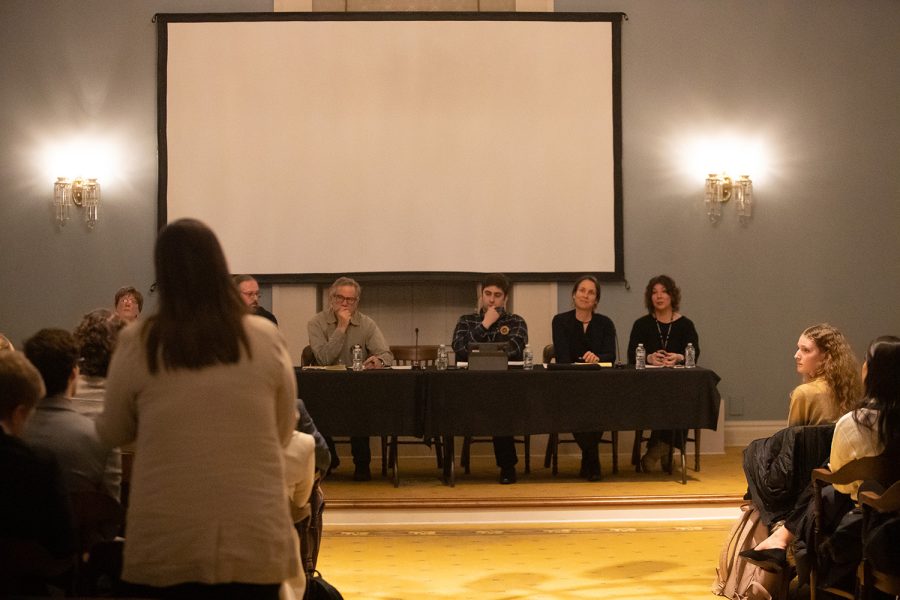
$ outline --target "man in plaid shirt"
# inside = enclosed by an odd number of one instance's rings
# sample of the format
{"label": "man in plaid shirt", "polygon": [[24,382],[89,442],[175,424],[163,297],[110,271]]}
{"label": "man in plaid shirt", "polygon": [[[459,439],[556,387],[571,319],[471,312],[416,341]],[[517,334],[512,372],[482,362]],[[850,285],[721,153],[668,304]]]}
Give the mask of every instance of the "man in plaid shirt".
{"label": "man in plaid shirt", "polygon": [[[505,308],[510,287],[509,279],[503,274],[490,274],[483,279],[478,312],[461,316],[458,321],[454,333],[452,346],[458,361],[467,361],[470,343],[505,342],[509,360],[522,360],[524,348],[528,340],[527,325],[523,318],[515,314],[506,312]],[[493,440],[496,462],[501,471],[499,480],[501,484],[515,483],[517,458],[514,440],[512,436],[494,436]]]}

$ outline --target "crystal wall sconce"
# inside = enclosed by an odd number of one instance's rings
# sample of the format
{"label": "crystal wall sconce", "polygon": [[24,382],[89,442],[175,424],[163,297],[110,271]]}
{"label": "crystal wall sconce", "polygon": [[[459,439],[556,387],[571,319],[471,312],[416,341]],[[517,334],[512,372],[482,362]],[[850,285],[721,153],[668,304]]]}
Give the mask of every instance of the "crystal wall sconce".
{"label": "crystal wall sconce", "polygon": [[734,198],[737,213],[741,223],[746,224],[752,216],[753,196],[753,185],[749,175],[742,175],[734,182],[729,175],[712,173],[707,176],[705,187],[705,203],[709,220],[714,223],[721,219],[722,205]]}
{"label": "crystal wall sconce", "polygon": [[84,218],[89,228],[93,228],[99,219],[99,210],[101,198],[100,186],[96,178],[83,179],[79,177],[73,180],[62,177],[58,177],[54,185],[54,204],[56,221],[60,227],[64,226],[70,217],[70,212],[73,206],[84,210]]}

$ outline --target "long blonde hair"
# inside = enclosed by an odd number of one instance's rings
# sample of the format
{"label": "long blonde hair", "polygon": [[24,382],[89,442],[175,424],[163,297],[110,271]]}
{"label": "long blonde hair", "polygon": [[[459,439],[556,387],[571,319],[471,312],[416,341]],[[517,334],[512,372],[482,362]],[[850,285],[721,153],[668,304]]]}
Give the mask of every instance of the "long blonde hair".
{"label": "long blonde hair", "polygon": [[827,323],[820,323],[812,326],[803,331],[802,335],[812,340],[823,354],[823,358],[814,376],[824,378],[831,388],[841,415],[850,412],[860,405],[863,393],[859,365],[845,337],[839,330]]}

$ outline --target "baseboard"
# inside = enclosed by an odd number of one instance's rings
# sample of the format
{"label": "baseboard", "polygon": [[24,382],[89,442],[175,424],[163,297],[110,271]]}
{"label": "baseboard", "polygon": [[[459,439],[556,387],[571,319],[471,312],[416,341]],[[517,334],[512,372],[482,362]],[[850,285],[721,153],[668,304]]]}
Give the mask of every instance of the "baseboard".
{"label": "baseboard", "polygon": [[748,420],[746,421],[730,421],[725,423],[725,446],[732,446],[745,447],[752,441],[756,439],[768,437],[787,426],[784,420],[764,420],[754,421]]}

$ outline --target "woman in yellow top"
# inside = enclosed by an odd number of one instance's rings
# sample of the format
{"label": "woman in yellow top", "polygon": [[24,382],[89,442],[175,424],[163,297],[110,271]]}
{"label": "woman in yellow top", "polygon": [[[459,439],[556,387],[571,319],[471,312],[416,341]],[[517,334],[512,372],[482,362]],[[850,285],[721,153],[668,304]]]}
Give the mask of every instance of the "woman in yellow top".
{"label": "woman in yellow top", "polygon": [[794,357],[797,371],[803,378],[803,382],[791,392],[788,426],[835,423],[840,416],[852,410],[860,398],[861,386],[858,365],[846,339],[840,331],[826,323],[810,326],[800,335]]}

